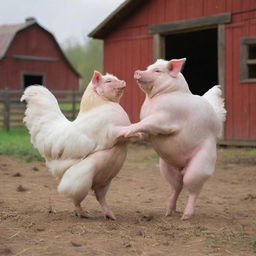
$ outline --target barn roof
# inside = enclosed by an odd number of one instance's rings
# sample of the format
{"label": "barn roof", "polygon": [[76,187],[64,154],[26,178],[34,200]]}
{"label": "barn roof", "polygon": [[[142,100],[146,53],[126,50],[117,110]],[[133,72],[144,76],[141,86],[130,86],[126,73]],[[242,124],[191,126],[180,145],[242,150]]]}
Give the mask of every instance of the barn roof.
{"label": "barn roof", "polygon": [[28,22],[20,24],[10,25],[4,25],[0,26],[0,59],[2,59],[5,55],[9,47],[17,32],[26,28],[37,22],[33,21],[32,22]]}
{"label": "barn roof", "polygon": [[40,26],[34,18],[28,18],[25,23],[10,25],[4,25],[0,26],[0,60],[5,57],[6,54],[9,48],[17,33],[32,26],[32,25],[36,25],[51,35],[51,36],[55,42],[65,61],[72,70],[80,77],[82,77],[81,76],[72,65],[66,57],[58,43],[52,33]]}
{"label": "barn roof", "polygon": [[104,20],[92,31],[87,35],[90,37],[100,39],[104,39],[108,33],[112,31],[115,27],[135,10],[147,0],[126,0]]}

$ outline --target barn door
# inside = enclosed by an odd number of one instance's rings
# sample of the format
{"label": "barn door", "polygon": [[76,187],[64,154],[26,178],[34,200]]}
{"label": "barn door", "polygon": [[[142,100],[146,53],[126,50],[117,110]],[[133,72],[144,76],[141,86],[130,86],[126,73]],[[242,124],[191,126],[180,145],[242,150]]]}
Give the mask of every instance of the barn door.
{"label": "barn door", "polygon": [[220,84],[224,93],[225,55],[225,42],[224,29],[225,23],[230,23],[231,19],[231,13],[224,13],[215,15],[196,18],[160,24],[152,25],[149,26],[149,34],[153,34],[153,53],[154,59],[160,58],[169,59],[186,57],[187,61],[184,68],[183,73],[189,84],[191,91],[195,94],[201,95],[214,85]]}
{"label": "barn door", "polygon": [[165,37],[165,57],[167,60],[186,57],[187,59],[182,72],[188,83],[190,89],[192,93],[198,95],[202,95],[212,87],[219,83],[218,78],[218,35],[217,28],[212,28],[203,30],[173,34],[169,35]]}

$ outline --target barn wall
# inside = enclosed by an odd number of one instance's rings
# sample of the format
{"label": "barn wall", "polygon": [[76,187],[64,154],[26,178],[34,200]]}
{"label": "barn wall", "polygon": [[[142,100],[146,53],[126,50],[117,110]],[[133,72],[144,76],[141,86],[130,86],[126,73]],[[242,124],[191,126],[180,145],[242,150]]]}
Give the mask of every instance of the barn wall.
{"label": "barn wall", "polygon": [[144,97],[138,89],[136,84],[133,79],[134,70],[139,69],[145,69],[147,65],[152,64],[153,54],[153,45],[152,38],[148,33],[148,26],[151,25],[212,15],[229,12],[232,13],[232,23],[225,26],[226,51],[226,64],[225,93],[226,107],[228,112],[225,130],[225,139],[256,139],[256,84],[240,84],[239,79],[240,36],[256,36],[256,0],[167,0],[151,0],[146,2],[143,6],[139,8],[127,19],[109,34],[105,40],[104,63],[105,71],[113,73],[127,81],[127,89],[122,104],[127,111],[133,122],[138,120],[140,106]]}
{"label": "barn wall", "polygon": [[133,121],[138,121],[138,111],[144,99],[144,95],[139,89],[133,77],[134,70],[146,68],[144,67],[151,63],[152,57],[151,53],[152,45],[152,41],[148,36],[138,39],[135,33],[125,40],[121,41],[117,40],[113,40],[109,42],[105,42],[105,53],[104,58],[105,72],[112,73],[116,75],[117,77],[126,81],[127,85],[125,92],[125,97],[122,98],[121,103],[129,114]]}
{"label": "barn wall", "polygon": [[226,124],[225,137],[228,139],[256,139],[256,83],[240,83],[239,79],[240,71],[240,37],[256,37],[256,10],[248,12],[236,13],[232,14],[233,23],[226,26],[226,83],[225,87],[226,103],[226,107],[228,112]]}
{"label": "barn wall", "polygon": [[[79,89],[79,78],[70,68],[68,64],[64,61],[63,56],[59,50],[55,40],[45,31],[40,28],[36,25],[22,31],[18,32],[4,59],[0,63],[0,79],[1,83],[0,87],[7,87],[11,89],[22,89],[21,78],[21,73],[42,73],[45,77],[45,86],[53,90],[66,90]],[[54,58],[58,58],[58,61],[48,61],[22,60],[13,58],[13,55],[21,55]]]}

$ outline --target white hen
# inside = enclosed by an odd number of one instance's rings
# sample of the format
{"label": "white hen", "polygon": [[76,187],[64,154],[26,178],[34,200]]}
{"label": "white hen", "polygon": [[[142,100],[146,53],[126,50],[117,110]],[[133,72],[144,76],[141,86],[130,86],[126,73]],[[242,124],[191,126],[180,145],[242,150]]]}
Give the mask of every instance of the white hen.
{"label": "white hen", "polygon": [[[108,184],[120,169],[125,158],[126,152],[125,142],[119,142],[119,127],[129,125],[130,121],[126,113],[118,103],[125,85],[124,81],[120,81],[115,77],[111,75],[102,76],[99,72],[95,72],[92,80],[84,94],[81,105],[81,111],[75,120],[71,122],[62,114],[57,101],[53,94],[46,88],[42,86],[29,86],[24,92],[21,101],[25,100],[27,103],[24,120],[25,124],[29,130],[31,137],[31,141],[34,146],[46,160],[46,165],[54,176],[62,178],[58,191],[73,199],[76,209],[77,216],[86,216],[81,207],[80,203],[87,194],[89,189],[97,186],[101,188]],[[104,215],[114,219],[114,215],[110,211],[106,210]],[[110,157],[114,153],[120,155],[120,160],[116,154],[114,160]],[[95,166],[102,162],[107,162],[99,168]],[[112,171],[110,166],[108,164],[112,165]]]}

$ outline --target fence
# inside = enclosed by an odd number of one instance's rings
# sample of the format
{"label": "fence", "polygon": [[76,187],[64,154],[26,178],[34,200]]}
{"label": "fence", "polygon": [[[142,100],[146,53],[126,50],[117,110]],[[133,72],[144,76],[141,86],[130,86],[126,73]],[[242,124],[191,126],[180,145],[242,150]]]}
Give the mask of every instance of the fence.
{"label": "fence", "polygon": [[[0,126],[2,126],[4,130],[9,131],[13,127],[19,127],[23,126],[23,122],[22,122],[24,115],[25,108],[26,104],[22,102],[20,102],[20,98],[23,92],[22,90],[13,90],[5,89],[0,91]],[[52,92],[58,100],[61,109],[64,115],[70,120],[74,120],[78,113],[81,97],[83,92],[79,91],[62,91],[53,91]]]}

